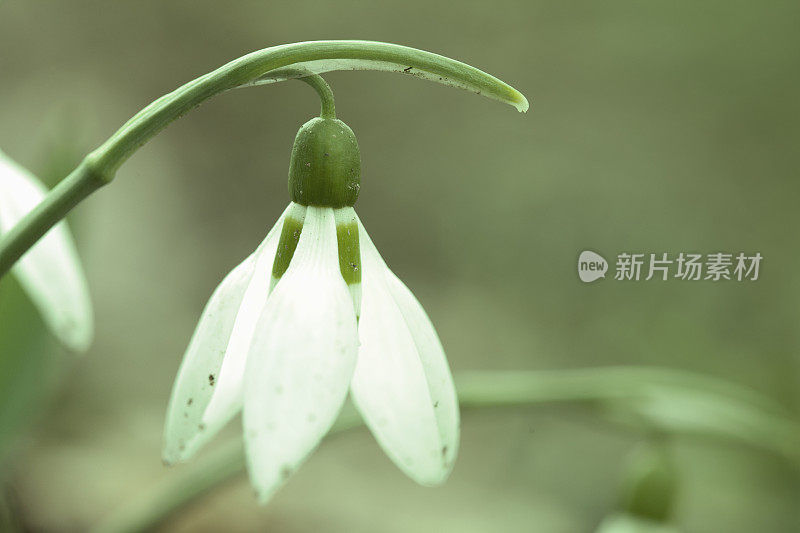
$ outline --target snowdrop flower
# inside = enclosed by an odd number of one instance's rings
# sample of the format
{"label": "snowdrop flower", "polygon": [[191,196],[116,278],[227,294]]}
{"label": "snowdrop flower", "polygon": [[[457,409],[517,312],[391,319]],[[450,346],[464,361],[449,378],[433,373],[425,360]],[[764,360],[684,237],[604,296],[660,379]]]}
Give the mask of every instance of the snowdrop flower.
{"label": "snowdrop flower", "polygon": [[459,435],[459,414],[455,391],[445,355],[433,325],[412,293],[386,266],[352,207],[358,195],[360,179],[360,154],[354,134],[345,123],[331,118],[314,118],[301,128],[294,143],[289,175],[290,204],[257,250],[229,273],[213,293],[204,310],[181,365],[170,400],[165,431],[164,460],[169,464],[186,460],[242,409],[248,471],[260,500],[265,503],[320,442],[337,417],[348,393],[381,447],[399,468],[422,485],[437,485],[447,478],[456,455]]}
{"label": "snowdrop flower", "polygon": [[[85,351],[90,345],[93,335],[93,314],[87,285],[71,235],[64,220],[55,226],[19,260],[11,270],[40,312],[44,321],[58,338],[68,347],[76,351]],[[13,161],[0,150],[0,236],[9,231],[21,219],[45,198],[48,189],[33,175]]]}

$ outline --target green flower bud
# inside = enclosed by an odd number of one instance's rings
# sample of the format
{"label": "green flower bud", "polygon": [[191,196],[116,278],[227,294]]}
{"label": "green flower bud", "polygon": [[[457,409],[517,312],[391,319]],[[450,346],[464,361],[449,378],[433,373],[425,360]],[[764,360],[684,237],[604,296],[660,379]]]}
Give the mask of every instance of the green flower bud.
{"label": "green flower bud", "polygon": [[676,497],[678,482],[675,467],[663,443],[649,443],[642,448],[635,451],[630,460],[622,489],[622,508],[627,514],[657,522],[667,522],[671,516]]}
{"label": "green flower bud", "polygon": [[361,164],[359,147],[353,131],[341,120],[329,118],[314,118],[301,127],[296,137],[292,151],[289,173],[289,193],[293,201],[306,206],[342,207],[354,206],[360,189],[360,168]]}

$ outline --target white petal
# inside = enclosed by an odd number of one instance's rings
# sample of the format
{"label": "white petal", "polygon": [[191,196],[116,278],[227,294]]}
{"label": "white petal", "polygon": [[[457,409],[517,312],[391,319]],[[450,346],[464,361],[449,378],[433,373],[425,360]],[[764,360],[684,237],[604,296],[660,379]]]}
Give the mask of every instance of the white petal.
{"label": "white petal", "polygon": [[443,350],[432,324],[417,300],[386,266],[359,220],[363,268],[362,279],[363,288],[362,311],[359,324],[360,346],[358,360],[351,387],[354,401],[377,440],[389,457],[408,475],[421,484],[434,485],[443,482],[450,473],[457,451],[459,436],[459,414],[455,389]]}
{"label": "white petal", "polygon": [[459,426],[460,420],[457,396],[452,376],[442,345],[431,321],[416,298],[397,276],[387,268],[385,277],[389,289],[407,325],[416,345],[418,355],[422,364],[443,444],[448,449],[443,455],[443,460],[452,464],[456,457],[459,440]]}
{"label": "white petal", "polygon": [[[223,382],[220,378],[227,347],[247,290],[252,285],[260,264],[274,255],[284,215],[282,215],[257,250],[229,273],[215,290],[207,303],[184,356],[171,395],[165,428],[163,458],[168,464],[186,460],[221,428],[235,413],[225,418],[221,415],[210,424],[203,418],[211,399],[218,395]],[[241,386],[235,393],[241,395]]]}
{"label": "white petal", "polygon": [[339,269],[333,211],[329,208],[309,207],[298,245],[288,269],[276,286],[261,317],[247,361],[244,407],[245,441],[250,478],[263,504],[316,446],[333,423],[345,400],[357,353],[357,324],[352,301]]}
{"label": "white petal", "polygon": [[[67,223],[63,221],[57,224],[28,251],[12,269],[20,283],[42,315],[44,321],[60,340],[71,349],[78,351],[87,351],[93,337],[93,312],[87,284]],[[0,235],[8,231],[46,196],[47,190],[39,180],[24,168],[18,165],[0,151]]]}
{"label": "white petal", "polygon": [[272,269],[285,218],[289,216],[302,221],[307,207],[292,202],[270,232],[259,254],[255,268],[256,274],[248,285],[240,306],[225,352],[225,356],[218,375],[218,384],[213,397],[203,416],[203,423],[210,434],[214,433],[227,423],[233,416],[241,410],[243,397],[243,383],[247,357],[259,319],[266,304],[272,287]]}
{"label": "white petal", "polygon": [[216,380],[230,333],[245,290],[253,274],[255,265],[255,253],[229,273],[215,290],[205,308],[191,340],[176,378],[168,408],[164,439],[163,460],[169,464],[188,459],[199,446],[196,438],[202,427],[202,415],[212,396]]}

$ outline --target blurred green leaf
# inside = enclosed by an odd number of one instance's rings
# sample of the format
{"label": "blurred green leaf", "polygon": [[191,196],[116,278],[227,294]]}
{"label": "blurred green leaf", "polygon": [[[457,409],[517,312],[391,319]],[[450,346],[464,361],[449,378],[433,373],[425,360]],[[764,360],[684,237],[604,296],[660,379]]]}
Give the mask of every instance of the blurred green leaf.
{"label": "blurred green leaf", "polygon": [[60,351],[55,342],[44,328],[37,312],[12,275],[4,278],[0,284],[0,477],[2,477],[2,467],[15,441],[32,423],[40,412],[44,398],[52,385],[55,374],[53,366],[54,353]]}
{"label": "blurred green leaf", "polygon": [[458,387],[463,406],[495,404],[504,405],[561,401],[583,403],[598,408],[613,420],[638,427],[644,430],[738,441],[783,456],[800,469],[800,425],[794,415],[771,400],[746,388],[715,378],[678,370],[649,367],[608,367],[558,371],[486,373],[463,374],[459,376]]}

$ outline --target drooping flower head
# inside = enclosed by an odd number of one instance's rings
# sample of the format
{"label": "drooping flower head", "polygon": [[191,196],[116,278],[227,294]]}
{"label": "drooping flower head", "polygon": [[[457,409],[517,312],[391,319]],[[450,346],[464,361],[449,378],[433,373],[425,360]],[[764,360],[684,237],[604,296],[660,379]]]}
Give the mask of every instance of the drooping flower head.
{"label": "drooping flower head", "polygon": [[[87,283],[70,233],[65,220],[57,224],[18,261],[12,271],[42,316],[44,321],[60,341],[72,350],[85,351],[91,343],[93,336],[93,313]],[[16,163],[0,150],[0,236],[10,231],[22,218],[36,207],[46,197],[47,189],[32,173]]]}
{"label": "drooping flower head", "polygon": [[455,391],[445,355],[433,325],[412,293],[386,266],[353,208],[360,188],[360,153],[353,130],[336,118],[314,118],[299,130],[293,147],[289,173],[290,204],[255,252],[226,276],[208,302],[186,352],[174,386],[167,415],[164,458],[169,464],[187,459],[242,409],[246,453],[250,477],[261,501],[265,503],[318,444],[336,420],[348,393],[381,447],[398,467],[421,484],[434,485],[445,481],[456,457],[459,434],[459,415]]}

